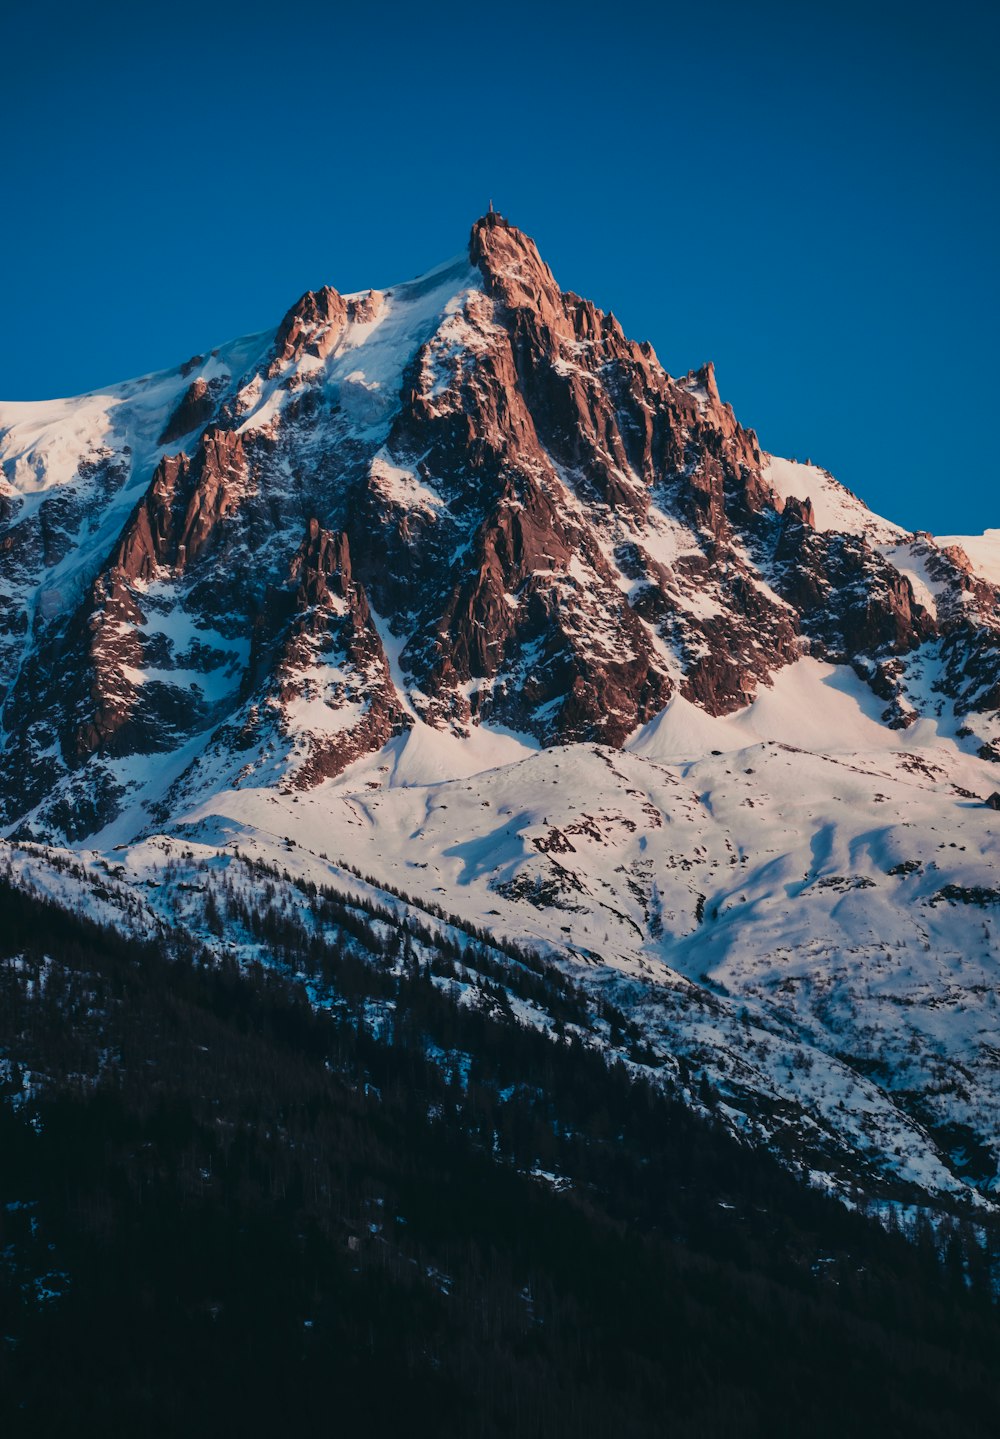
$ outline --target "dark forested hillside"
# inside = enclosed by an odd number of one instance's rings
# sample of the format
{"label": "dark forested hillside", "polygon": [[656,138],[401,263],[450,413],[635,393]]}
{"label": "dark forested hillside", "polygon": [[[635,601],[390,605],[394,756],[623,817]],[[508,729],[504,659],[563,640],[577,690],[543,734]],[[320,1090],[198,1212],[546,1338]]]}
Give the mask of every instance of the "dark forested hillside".
{"label": "dark forested hillside", "polygon": [[[573,989],[543,967],[522,970],[556,1018],[550,1035],[517,1023],[507,985],[492,984],[481,952],[473,991],[460,960],[442,951],[436,962],[382,927],[384,953],[361,960],[347,940],[297,955],[294,926],[273,938],[280,967],[242,969],[173,944],[132,942],[5,885],[0,892],[0,1420],[4,1435],[400,1434],[526,1436],[963,1435],[992,1435],[1000,1402],[999,1328],[982,1234],[965,1224],[907,1239],[797,1183],[774,1162],[591,1048],[571,1024]],[[311,1003],[303,976],[321,975],[330,1001]]]}

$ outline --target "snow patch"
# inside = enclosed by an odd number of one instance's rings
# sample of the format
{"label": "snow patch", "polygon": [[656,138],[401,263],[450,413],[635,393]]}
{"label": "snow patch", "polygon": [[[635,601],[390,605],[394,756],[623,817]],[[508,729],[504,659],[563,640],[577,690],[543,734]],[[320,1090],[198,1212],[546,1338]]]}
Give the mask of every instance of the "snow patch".
{"label": "snow patch", "polygon": [[762,470],[763,478],[784,501],[792,497],[812,501],[816,529],[820,531],[834,531],[864,536],[874,542],[890,543],[907,535],[905,529],[874,514],[859,498],[820,467],[766,454]]}
{"label": "snow patch", "polygon": [[1000,587],[1000,529],[986,529],[981,535],[961,536],[944,536],[936,537],[937,544],[942,548],[953,546],[958,546],[965,552],[977,573],[991,584]]}

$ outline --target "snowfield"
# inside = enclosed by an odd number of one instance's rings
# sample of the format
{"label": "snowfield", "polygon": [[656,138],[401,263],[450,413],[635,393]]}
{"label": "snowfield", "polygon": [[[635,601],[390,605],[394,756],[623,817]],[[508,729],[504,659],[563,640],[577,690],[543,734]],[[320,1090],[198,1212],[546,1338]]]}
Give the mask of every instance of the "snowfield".
{"label": "snowfield", "polygon": [[968,536],[951,536],[939,537],[937,542],[941,547],[956,546],[962,549],[971,561],[976,572],[992,584],[1000,586],[1000,529],[987,529],[982,535]]}
{"label": "snowfield", "polygon": [[826,471],[815,465],[768,455],[763,468],[763,477],[783,500],[793,497],[812,501],[817,530],[862,535],[876,543],[905,538],[906,530],[876,515],[856,496]]}
{"label": "snowfield", "polygon": [[[927,728],[924,744],[877,725],[868,694],[850,672],[802,660],[741,715],[718,722],[677,698],[621,752],[584,744],[539,750],[481,728],[466,741],[421,726],[317,789],[297,794],[263,785],[219,790],[180,814],[165,836],[129,837],[127,822],[79,853],[88,879],[81,885],[52,870],[43,846],[8,850],[17,874],[68,905],[81,902],[95,917],[138,928],[182,922],[211,943],[197,889],[163,885],[162,871],[171,862],[197,887],[241,856],[265,859],[295,877],[357,893],[363,873],[370,893],[404,893],[415,907],[441,905],[467,922],[544,953],[638,1020],[667,1076],[703,1075],[726,1097],[725,1112],[735,1129],[781,1145],[793,1133],[802,1163],[846,1194],[856,1182],[880,1192],[992,1205],[1000,1152],[1000,1049],[998,1039],[999,816],[983,804],[993,769]],[[811,738],[822,750],[791,743],[792,736]]]}
{"label": "snowfield", "polygon": [[[341,330],[303,321],[290,357],[275,331],[244,338],[172,370],[69,400],[0,406],[0,756],[12,762],[0,862],[17,883],[132,933],[184,932],[215,952],[276,962],[260,941],[210,922],[223,881],[254,903],[255,860],[270,866],[279,903],[311,920],[301,882],[529,948],[625,1013],[642,1031],[650,1071],[696,1104],[707,1086],[732,1130],[772,1147],[809,1182],[894,1203],[990,1210],[1000,1202],[1000,814],[986,802],[1000,786],[996,661],[1000,614],[1000,530],[933,541],[880,518],[820,467],[761,454],[703,373],[675,382],[610,319],[560,292],[525,237],[489,225],[485,237],[521,250],[489,283],[465,254],[413,282],[348,298]],[[209,415],[176,434],[192,394],[210,397],[225,453],[200,491],[196,461]],[[529,411],[515,357],[538,338],[512,298],[520,284],[546,318],[529,373],[539,387]],[[188,456],[190,491],[170,491],[162,464]],[[595,733],[609,716],[620,722],[608,743],[548,743]],[[517,1022],[550,1028],[544,1013],[513,998]],[[176,544],[186,505],[202,551]],[[142,532],[137,520],[157,472],[163,483]],[[306,573],[310,541],[338,564]],[[585,719],[556,726],[570,689]],[[784,504],[811,500],[815,527]],[[322,297],[304,296],[301,315],[320,313]],[[35,684],[53,689],[40,716]]]}

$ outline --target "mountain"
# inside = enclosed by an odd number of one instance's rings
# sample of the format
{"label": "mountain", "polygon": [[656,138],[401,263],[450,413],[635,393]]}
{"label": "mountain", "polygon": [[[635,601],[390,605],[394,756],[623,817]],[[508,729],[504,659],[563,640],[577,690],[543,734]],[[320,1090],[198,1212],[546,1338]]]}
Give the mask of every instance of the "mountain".
{"label": "mountain", "polygon": [[[624,1034],[628,1021],[525,952],[393,920],[387,906],[349,907],[328,891],[296,890],[323,931],[293,923],[276,888],[281,871],[257,866],[252,908],[229,886],[219,894],[229,932],[245,925],[270,945],[268,966],[208,958],[175,934],[135,941],[0,881],[0,1051],[21,1056],[14,1073],[0,1065],[0,1425],[11,1439],[140,1433],[160,1438],[315,1431],[476,1439],[599,1439],[611,1432],[626,1439],[722,1439],[803,1431],[827,1439],[849,1432],[913,1439],[990,1439],[997,1425],[999,1317],[978,1225],[944,1218],[894,1232],[789,1175],[776,1160],[662,1090],[634,1044],[630,1062],[610,1065],[594,1040],[609,1023]],[[548,1006],[561,1038],[511,1020],[537,1006]]]}
{"label": "mountain", "polygon": [[[988,801],[1000,785],[1000,576],[994,535],[938,541],[882,520],[822,469],[769,455],[721,399],[711,364],[673,379],[648,344],[629,341],[613,316],[559,287],[531,240],[492,211],[474,224],[467,251],[421,278],[383,291],[306,293],[274,330],[227,344],[178,368],[70,400],[0,406],[0,813],[9,878],[138,939],[174,933],[218,956],[274,962],[273,944],[248,922],[261,869],[289,922],[320,929],[309,887],[441,934],[489,935],[501,973],[522,951],[622,1017],[587,1030],[589,1042],[849,1202],[959,1212],[985,1224],[995,1212],[1000,1158],[1000,1044],[997,1040],[997,813]],[[520,1000],[519,1022],[552,1033],[552,1009]]]}

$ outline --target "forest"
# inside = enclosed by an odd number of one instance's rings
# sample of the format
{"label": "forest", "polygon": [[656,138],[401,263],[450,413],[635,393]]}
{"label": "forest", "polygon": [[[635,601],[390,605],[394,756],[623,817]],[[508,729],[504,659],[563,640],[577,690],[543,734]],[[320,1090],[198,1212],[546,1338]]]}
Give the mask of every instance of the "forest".
{"label": "forest", "polygon": [[[1000,1331],[991,1236],[961,1217],[919,1221],[906,1234],[799,1182],[768,1152],[740,1142],[711,1119],[712,1093],[697,1113],[643,1071],[592,1044],[574,985],[534,955],[498,955],[480,937],[394,931],[391,913],[363,915],[320,893],[309,896],[326,927],[312,931],[268,905],[263,874],[259,907],[225,894],[210,923],[256,933],[272,962],[241,964],[174,937],[130,939],[0,879],[0,1431],[7,1436],[268,1434],[498,1436],[841,1436],[845,1433],[972,1438],[995,1434],[1000,1402]],[[548,1030],[518,1020],[520,1004],[543,1004],[553,1020]],[[599,1020],[629,1043],[625,1023],[609,1009]]]}

